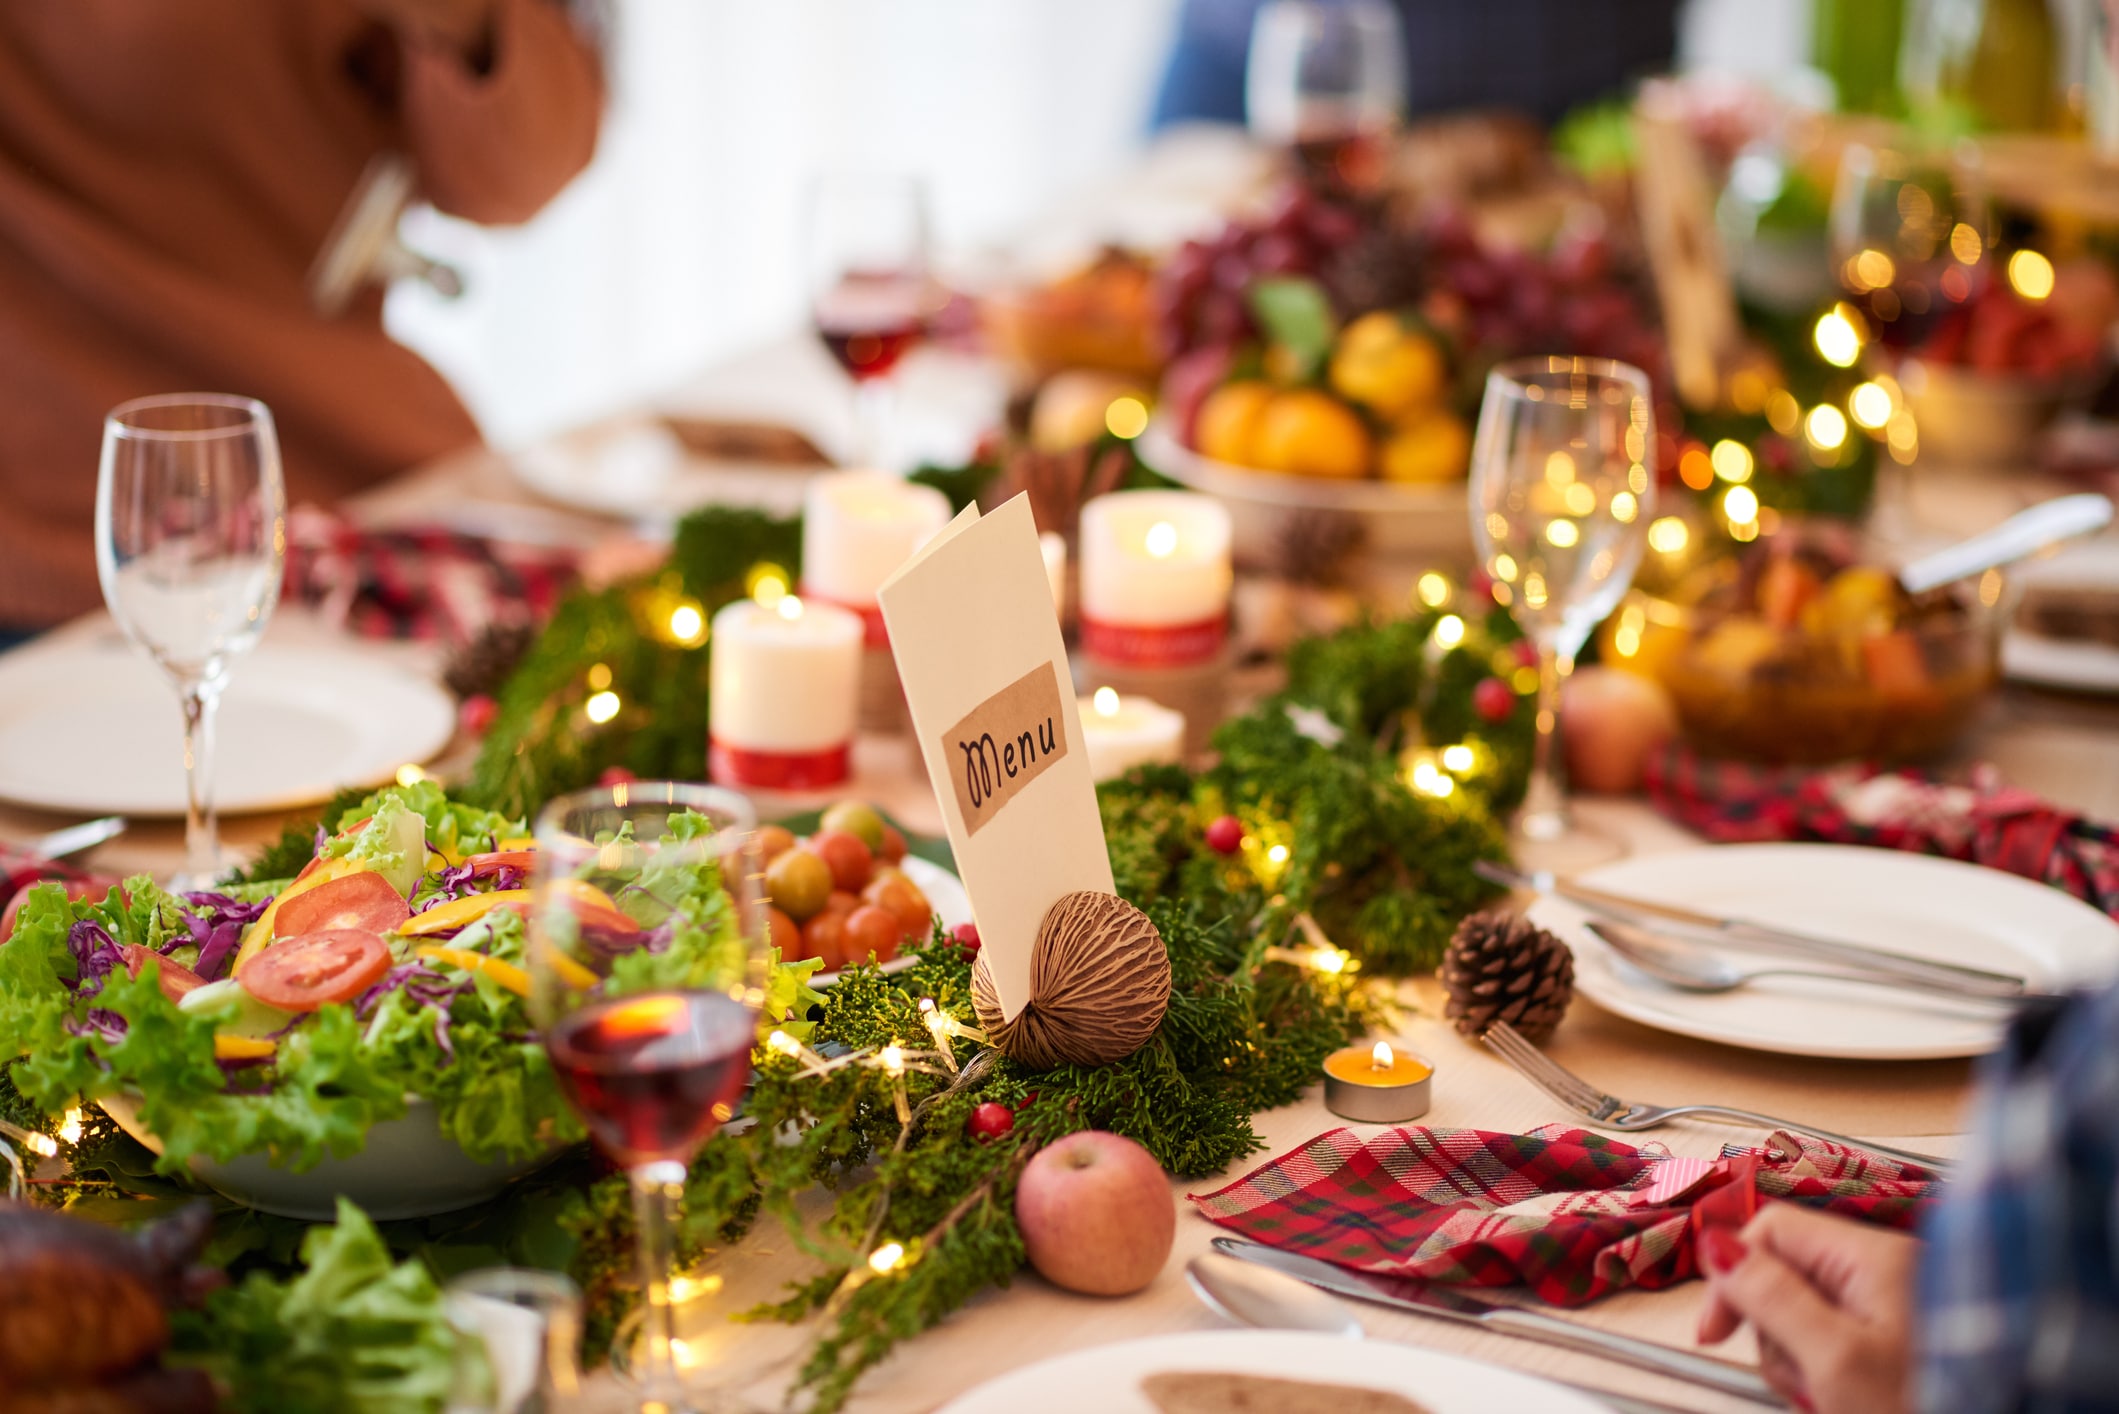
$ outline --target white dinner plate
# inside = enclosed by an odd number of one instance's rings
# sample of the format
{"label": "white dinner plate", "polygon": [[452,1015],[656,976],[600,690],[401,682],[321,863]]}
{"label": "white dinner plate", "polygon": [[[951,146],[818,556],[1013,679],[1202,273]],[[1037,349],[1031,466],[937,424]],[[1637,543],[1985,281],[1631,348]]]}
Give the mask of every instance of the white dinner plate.
{"label": "white dinner plate", "polygon": [[[1583,885],[1938,960],[2022,975],[2034,991],[2096,985],[2119,975],[2119,923],[2057,889],[1998,870],[1891,850],[1820,844],[1757,844],[1710,847],[1625,860],[1579,876]],[[1585,928],[1589,914],[1573,903],[1549,895],[1531,907],[1530,918],[1561,936],[1574,950],[1577,990],[1607,1009],[1650,1027],[1748,1049],[1843,1059],[1901,1060],[1976,1056],[1994,1049],[2005,1020],[1998,1007],[1857,983],[1784,977],[1764,978],[1729,993],[1705,995],[1677,991],[1634,970]],[[1732,954],[1744,961],[1799,968],[1810,964],[1786,955]]]}
{"label": "white dinner plate", "polygon": [[[342,787],[382,784],[406,763],[424,762],[448,743],[457,717],[452,699],[439,685],[359,648],[282,648],[267,644],[235,661],[219,714],[214,768],[216,804],[224,813],[286,809],[325,800]],[[112,634],[0,655],[0,798],[57,811],[147,817],[184,815],[185,793],[179,705],[170,682],[145,655]]]}
{"label": "white dinner plate", "polygon": [[[2119,696],[2119,646],[2087,639],[2058,639],[2030,632],[2012,624],[2001,639],[2001,670],[2010,679],[2043,687]],[[2048,558],[2035,560],[2011,572],[2024,588],[2080,589],[2083,593],[2110,596],[2119,585],[2119,538],[2104,536],[2069,546]]]}
{"label": "white dinner plate", "polygon": [[[937,864],[917,856],[907,855],[898,866],[910,881],[925,894],[931,907],[946,929],[973,921],[967,893],[957,876]],[[908,954],[902,954],[881,965],[881,970],[887,974],[898,972],[914,965],[917,959]],[[831,986],[839,979],[839,971],[817,973],[808,984],[815,987]]]}
{"label": "white dinner plate", "polygon": [[708,504],[751,507],[781,516],[799,513],[809,479],[822,468],[796,468],[764,463],[708,461],[690,455],[673,432],[657,418],[626,418],[593,425],[516,451],[508,460],[516,473],[534,492],[562,505],[612,517],[669,521]]}
{"label": "white dinner plate", "polygon": [[1409,1345],[1301,1332],[1227,1330],[1152,1337],[1082,1350],[1025,1366],[975,1388],[943,1407],[939,1414],[1081,1414],[1157,1414],[1139,1386],[1151,1374],[1184,1372],[1246,1374],[1393,1392],[1435,1414],[1491,1414],[1495,1411],[1537,1411],[1541,1414],[1609,1414],[1609,1406],[1583,1393],[1498,1366]]}

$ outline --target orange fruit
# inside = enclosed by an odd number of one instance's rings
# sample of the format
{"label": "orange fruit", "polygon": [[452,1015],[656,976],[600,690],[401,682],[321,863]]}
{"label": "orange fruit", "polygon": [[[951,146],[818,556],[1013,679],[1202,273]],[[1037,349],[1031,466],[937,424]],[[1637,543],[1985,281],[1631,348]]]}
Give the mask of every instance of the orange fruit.
{"label": "orange fruit", "polygon": [[1383,417],[1397,419],[1414,410],[1434,405],[1446,389],[1447,369],[1440,351],[1432,339],[1406,327],[1394,312],[1378,311],[1357,319],[1341,333],[1330,360],[1329,379],[1332,387],[1346,399],[1365,405]]}
{"label": "orange fruit", "polygon": [[1257,429],[1263,413],[1273,397],[1273,389],[1262,381],[1240,380],[1223,385],[1212,392],[1203,403],[1195,421],[1195,436],[1198,450],[1206,457],[1239,465],[1252,464]]}
{"label": "orange fruit", "polygon": [[1362,477],[1369,473],[1373,449],[1368,431],[1361,418],[1345,403],[1322,390],[1298,389],[1274,395],[1260,419],[1254,446],[1253,464],[1266,469],[1313,477],[1345,479]]}
{"label": "orange fruit", "polygon": [[1452,413],[1438,410],[1401,427],[1386,441],[1381,454],[1381,473],[1386,480],[1414,484],[1435,484],[1461,479],[1466,473],[1472,437],[1467,425]]}

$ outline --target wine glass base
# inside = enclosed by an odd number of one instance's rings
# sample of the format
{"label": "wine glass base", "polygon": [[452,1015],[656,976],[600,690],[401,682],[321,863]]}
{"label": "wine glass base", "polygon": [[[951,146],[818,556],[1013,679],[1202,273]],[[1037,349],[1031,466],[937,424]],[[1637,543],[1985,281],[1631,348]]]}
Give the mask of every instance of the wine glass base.
{"label": "wine glass base", "polygon": [[1563,878],[1627,856],[1631,848],[1622,838],[1604,830],[1567,819],[1557,828],[1532,829],[1533,822],[1521,822],[1511,831],[1509,847],[1517,867],[1526,872],[1547,872]]}

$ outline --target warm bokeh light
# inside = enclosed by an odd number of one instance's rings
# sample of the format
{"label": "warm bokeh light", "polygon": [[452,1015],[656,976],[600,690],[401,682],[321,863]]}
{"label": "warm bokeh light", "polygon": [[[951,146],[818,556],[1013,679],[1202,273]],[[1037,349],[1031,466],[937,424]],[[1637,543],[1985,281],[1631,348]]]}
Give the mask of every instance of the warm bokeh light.
{"label": "warm bokeh light", "polygon": [[1985,243],[1979,231],[1967,223],[1959,222],[1953,228],[1950,238],[1950,247],[1955,258],[1964,265],[1975,265],[1985,252]]}
{"label": "warm bokeh light", "polygon": [[1453,649],[1462,643],[1465,635],[1465,622],[1461,617],[1451,614],[1443,617],[1437,622],[1433,631],[1433,636],[1437,645],[1445,649]]}
{"label": "warm bokeh light", "polygon": [[1758,515],[1759,505],[1757,494],[1747,487],[1738,486],[1730,488],[1723,498],[1722,505],[1725,514],[1732,523],[1743,523],[1755,521]]}
{"label": "warm bokeh light", "polygon": [[621,700],[615,692],[607,690],[593,694],[584,705],[584,713],[593,724],[606,724],[617,716],[621,707]]}
{"label": "warm bokeh light", "polygon": [[419,764],[409,762],[400,766],[395,774],[396,782],[403,787],[411,787],[427,779],[427,774]]}
{"label": "warm bokeh light", "polygon": [[1097,715],[1108,718],[1116,716],[1120,709],[1119,694],[1109,685],[1097,688],[1093,695],[1093,708]]}
{"label": "warm bokeh light", "polygon": [[1493,578],[1505,585],[1513,583],[1519,571],[1519,567],[1513,557],[1505,553],[1501,553],[1494,556],[1490,564],[1490,572]]}
{"label": "warm bokeh light", "polygon": [[1889,255],[1882,251],[1871,248],[1861,251],[1852,259],[1852,268],[1858,288],[1877,289],[1889,286],[1895,278],[1895,265]]}
{"label": "warm bokeh light", "polygon": [[1145,547],[1149,555],[1156,558],[1166,558],[1173,554],[1178,544],[1178,531],[1174,524],[1166,521],[1158,521],[1149,528],[1145,536]]}
{"label": "warm bokeh light", "polygon": [[1470,770],[1474,763],[1474,754],[1470,746],[1462,743],[1444,748],[1441,754],[1441,761],[1445,769],[1455,772],[1462,772]]}
{"label": "warm bokeh light", "polygon": [[1754,459],[1749,449],[1733,439],[1722,439],[1714,444],[1710,454],[1710,460],[1715,474],[1722,480],[1733,483],[1742,483],[1748,481],[1754,470]]}
{"label": "warm bokeh light", "polygon": [[1852,367],[1860,356],[1861,342],[1860,335],[1850,320],[1836,308],[1820,317],[1814,329],[1814,341],[1820,355],[1828,362],[1840,368]]}
{"label": "warm bokeh light", "polygon": [[901,1243],[891,1242],[883,1245],[870,1254],[867,1265],[878,1275],[885,1275],[893,1271],[904,1263],[905,1250]]}
{"label": "warm bokeh light", "polygon": [[1452,593],[1450,582],[1441,574],[1432,571],[1421,574],[1416,584],[1416,592],[1421,602],[1429,607],[1439,608],[1448,602]]}
{"label": "warm bokeh light", "polygon": [[776,604],[790,592],[790,578],[786,570],[777,564],[767,562],[756,565],[746,574],[746,595],[769,608]]}
{"label": "warm bokeh light", "polygon": [[1267,860],[1274,865],[1284,865],[1288,860],[1290,853],[1287,846],[1283,844],[1274,844],[1267,850]]}
{"label": "warm bokeh light", "polygon": [[792,595],[786,595],[777,601],[776,611],[781,618],[791,622],[799,619],[803,612],[803,604],[799,597]]}
{"label": "warm bokeh light", "polygon": [[1638,502],[1636,497],[1631,491],[1621,491],[1613,495],[1610,504],[1610,511],[1613,518],[1621,523],[1631,523],[1638,515]]}
{"label": "warm bokeh light", "polygon": [[1821,404],[1811,410],[1805,421],[1805,435],[1812,445],[1821,450],[1835,450],[1845,442],[1848,432],[1847,419],[1836,406]]}
{"label": "warm bokeh light", "polygon": [[1546,525],[1545,539],[1556,548],[1571,548],[1578,544],[1580,539],[1579,527],[1572,520],[1556,519]]}
{"label": "warm bokeh light", "polygon": [[1123,396],[1113,400],[1106,409],[1105,426],[1111,434],[1121,439],[1130,440],[1139,436],[1147,427],[1149,418],[1146,406],[1140,399],[1132,396]]}
{"label": "warm bokeh light", "polygon": [[2007,277],[2012,288],[2025,299],[2036,302],[2045,300],[2052,294],[2055,286],[2055,270],[2050,260],[2039,252],[2023,249],[2011,254],[2007,266]]}
{"label": "warm bokeh light", "polygon": [[1871,431],[1881,431],[1889,421],[1894,410],[1892,396],[1877,382],[1864,382],[1852,390],[1849,397],[1849,409],[1854,420],[1859,426]]}
{"label": "warm bokeh light", "polygon": [[1695,490],[1706,490],[1715,480],[1712,459],[1704,448],[1694,445],[1686,449],[1680,457],[1678,470],[1681,481],[1689,488]]}
{"label": "warm bokeh light", "polygon": [[1578,482],[1566,488],[1562,495],[1563,504],[1569,513],[1576,516],[1588,516],[1596,510],[1597,498],[1595,489],[1585,483]]}
{"label": "warm bokeh light", "polygon": [[680,644],[691,645],[704,640],[706,621],[701,608],[691,603],[682,603],[672,610],[669,622],[670,636]]}
{"label": "warm bokeh light", "polygon": [[1545,466],[1545,478],[1548,484],[1557,490],[1575,483],[1577,472],[1575,462],[1570,453],[1564,450],[1555,450],[1547,456]]}
{"label": "warm bokeh light", "polygon": [[1689,541],[1689,529],[1683,520],[1674,516],[1666,516],[1653,521],[1648,530],[1648,542],[1651,548],[1661,553],[1674,554],[1685,549]]}

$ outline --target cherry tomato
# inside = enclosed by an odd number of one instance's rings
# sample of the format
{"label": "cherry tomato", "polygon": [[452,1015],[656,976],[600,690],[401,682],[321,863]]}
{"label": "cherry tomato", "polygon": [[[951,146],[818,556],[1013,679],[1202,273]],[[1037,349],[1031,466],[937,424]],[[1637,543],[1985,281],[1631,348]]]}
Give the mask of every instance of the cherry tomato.
{"label": "cherry tomato", "polygon": [[782,961],[795,961],[802,946],[802,933],[800,928],[788,914],[776,907],[768,907],[771,945],[776,948]]}
{"label": "cherry tomato", "polygon": [[904,875],[893,872],[879,875],[864,894],[866,903],[885,909],[897,918],[906,936],[923,936],[932,929],[932,911],[928,898]]}
{"label": "cherry tomato", "polygon": [[185,994],[205,984],[204,979],[190,969],[143,946],[127,943],[119,946],[129,976],[137,977],[143,965],[150,961],[159,963],[159,986],[165,997],[172,1003],[179,1002]]}
{"label": "cherry tomato", "polygon": [[845,831],[819,831],[810,841],[810,848],[823,859],[830,869],[837,888],[857,894],[868,882],[873,864],[873,854],[868,845],[857,836]]}
{"label": "cherry tomato", "polygon": [[802,929],[803,944],[808,955],[821,959],[825,971],[835,971],[845,964],[845,938],[847,913],[828,909],[813,916]]}
{"label": "cherry tomato", "polygon": [[412,916],[408,903],[387,880],[375,872],[362,871],[328,882],[286,900],[275,912],[273,930],[275,937],[288,938],[336,930],[353,930],[377,933],[393,931]]}
{"label": "cherry tomato", "polygon": [[285,939],[265,948],[238,968],[237,977],[245,989],[260,1001],[283,1010],[309,1013],[328,1003],[352,1001],[389,971],[391,955],[379,936],[371,932],[339,928]]}
{"label": "cherry tomato", "polygon": [[883,826],[883,841],[879,854],[887,862],[894,865],[900,863],[905,857],[908,851],[907,839],[899,829],[887,823]]}
{"label": "cherry tomato", "polygon": [[859,963],[868,961],[871,955],[876,963],[892,961],[904,937],[904,927],[899,918],[885,908],[867,904],[847,916],[845,926],[845,953],[850,962]]}
{"label": "cherry tomato", "polygon": [[792,832],[780,825],[766,825],[760,827],[756,836],[760,856],[763,862],[770,863],[795,845],[796,839]]}

